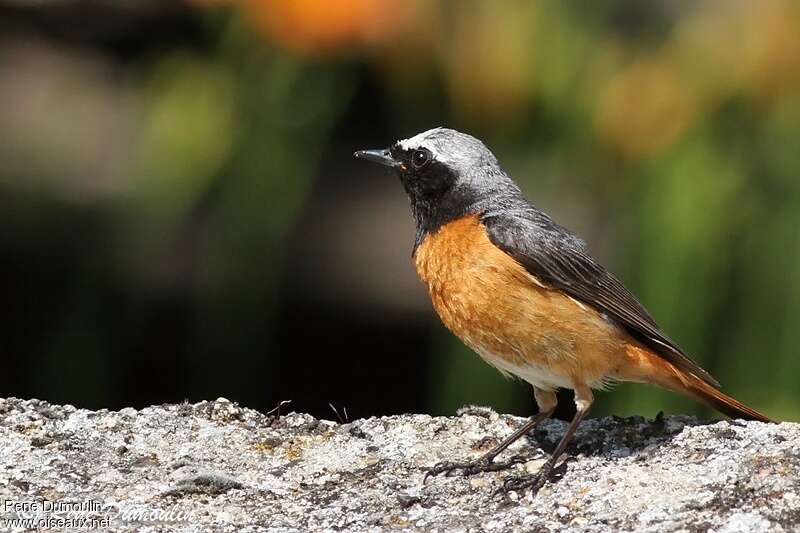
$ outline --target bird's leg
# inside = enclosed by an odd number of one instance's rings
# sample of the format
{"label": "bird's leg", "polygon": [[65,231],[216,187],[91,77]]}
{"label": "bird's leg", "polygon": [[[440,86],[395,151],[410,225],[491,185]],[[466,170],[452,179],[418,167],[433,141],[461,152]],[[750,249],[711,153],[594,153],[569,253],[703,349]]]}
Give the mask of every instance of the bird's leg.
{"label": "bird's leg", "polygon": [[557,404],[557,398],[555,392],[541,389],[534,387],[534,394],[540,412],[508,437],[481,457],[475,461],[455,462],[446,461],[438,463],[428,470],[425,476],[425,481],[430,476],[435,476],[441,474],[450,475],[457,471],[461,471],[466,476],[484,472],[498,471],[506,469],[521,462],[524,458],[516,457],[504,462],[494,462],[495,458],[513,443],[527,433],[543,420],[551,416]]}
{"label": "bird's leg", "polygon": [[534,496],[544,485],[553,471],[558,460],[571,440],[577,428],[588,412],[593,402],[593,396],[590,387],[583,385],[574,387],[577,410],[574,417],[556,448],[544,465],[535,474],[507,479],[496,494],[502,494],[512,491],[520,491],[530,489]]}

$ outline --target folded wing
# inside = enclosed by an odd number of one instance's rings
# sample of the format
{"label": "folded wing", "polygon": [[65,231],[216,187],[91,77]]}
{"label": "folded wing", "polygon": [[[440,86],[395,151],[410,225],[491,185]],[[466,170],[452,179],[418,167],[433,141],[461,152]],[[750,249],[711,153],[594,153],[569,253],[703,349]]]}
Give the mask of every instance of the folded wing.
{"label": "folded wing", "polygon": [[679,346],[666,336],[639,301],[615,278],[588,253],[583,242],[538,212],[526,211],[483,216],[482,220],[492,243],[507,253],[525,267],[528,272],[544,283],[567,294],[576,299],[595,308],[624,328],[635,338],[674,366],[693,375],[714,386],[719,386],[717,380],[693,361]]}

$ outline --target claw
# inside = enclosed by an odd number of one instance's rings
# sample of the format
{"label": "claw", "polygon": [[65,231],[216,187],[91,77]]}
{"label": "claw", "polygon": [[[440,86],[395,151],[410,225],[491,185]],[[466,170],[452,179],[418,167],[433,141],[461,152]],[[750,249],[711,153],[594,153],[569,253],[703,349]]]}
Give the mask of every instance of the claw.
{"label": "claw", "polygon": [[509,478],[505,480],[500,488],[496,490],[493,496],[496,497],[501,495],[505,495],[509,492],[521,492],[530,489],[531,495],[535,496],[546,483],[547,477],[541,473],[526,476]]}
{"label": "claw", "polygon": [[427,482],[427,479],[431,476],[436,476],[440,474],[443,474],[448,477],[452,476],[456,472],[461,470],[464,476],[468,476],[477,473],[483,469],[489,469],[492,463],[481,459],[473,462],[452,462],[446,461],[438,463],[432,467],[427,471],[423,482]]}
{"label": "claw", "polygon": [[508,469],[528,459],[525,457],[516,457],[504,462],[497,462],[485,458],[481,458],[475,461],[465,462],[449,462],[447,461],[438,463],[432,467],[426,472],[423,483],[427,482],[429,477],[443,474],[448,477],[455,475],[455,472],[460,471],[463,476],[469,476],[486,472],[494,472]]}
{"label": "claw", "polygon": [[548,460],[540,469],[537,473],[525,476],[507,478],[499,489],[492,496],[505,495],[509,492],[521,492],[529,489],[534,498],[542,487],[543,488],[547,481],[554,472],[554,464]]}

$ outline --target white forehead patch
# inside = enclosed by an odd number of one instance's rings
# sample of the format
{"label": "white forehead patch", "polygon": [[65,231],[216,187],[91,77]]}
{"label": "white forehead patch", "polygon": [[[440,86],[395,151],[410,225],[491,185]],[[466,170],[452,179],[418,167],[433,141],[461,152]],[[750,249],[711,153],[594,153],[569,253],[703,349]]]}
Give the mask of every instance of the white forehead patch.
{"label": "white forehead patch", "polygon": [[430,149],[434,147],[426,145],[425,141],[429,135],[436,131],[442,128],[433,128],[410,138],[402,140],[398,142],[398,146],[403,150],[412,150],[424,146]]}
{"label": "white forehead patch", "polygon": [[421,148],[425,148],[431,151],[435,160],[444,164],[464,171],[476,165],[487,162],[496,164],[496,160],[493,155],[482,142],[471,136],[444,128],[439,127],[428,130],[408,139],[399,141],[397,145],[401,150],[410,151]]}

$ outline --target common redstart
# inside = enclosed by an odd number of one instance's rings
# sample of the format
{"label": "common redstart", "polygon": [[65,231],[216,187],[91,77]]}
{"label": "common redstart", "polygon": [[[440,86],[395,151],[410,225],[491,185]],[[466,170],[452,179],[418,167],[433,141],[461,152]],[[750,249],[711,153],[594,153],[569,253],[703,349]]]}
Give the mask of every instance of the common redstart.
{"label": "common redstart", "polygon": [[467,475],[483,471],[499,470],[513,463],[496,463],[495,457],[555,411],[558,387],[573,389],[577,412],[550,458],[535,475],[508,479],[501,490],[541,489],[593,402],[592,389],[603,389],[618,381],[648,382],[702,401],[730,417],[769,422],[768,418],[720,391],[718,382],[664,333],[640,302],[589,253],[585,242],[528,202],[518,185],[502,169],[493,153],[477,138],[451,129],[436,128],[397,142],[387,149],[357,151],[354,156],[395,169],[409,198],[416,229],[412,256],[419,276],[428,287],[433,306],[448,329],[501,373],[516,376],[531,384],[539,413],[477,461],[439,463],[429,470],[428,475],[461,471]]}

